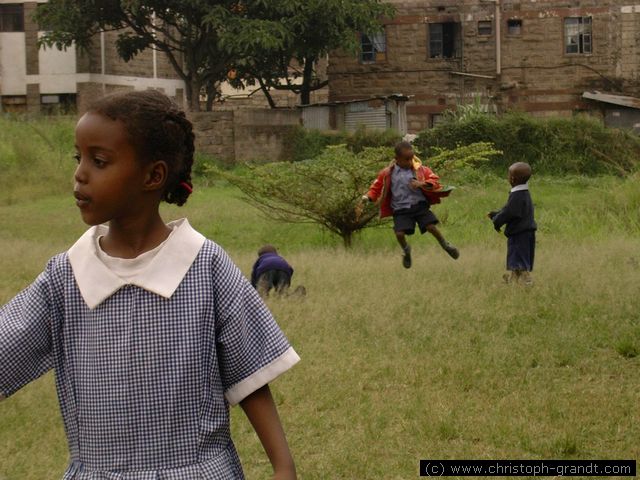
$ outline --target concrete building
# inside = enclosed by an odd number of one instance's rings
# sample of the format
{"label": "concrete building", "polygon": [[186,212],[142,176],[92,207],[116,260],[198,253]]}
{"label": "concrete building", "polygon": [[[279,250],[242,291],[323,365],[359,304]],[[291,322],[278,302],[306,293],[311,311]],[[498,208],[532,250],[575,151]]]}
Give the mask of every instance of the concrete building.
{"label": "concrete building", "polygon": [[127,64],[118,57],[115,45],[116,32],[110,32],[99,35],[89,52],[81,52],[72,46],[64,52],[56,49],[39,49],[37,43],[40,32],[32,17],[40,2],[20,2],[0,0],[0,105],[3,111],[42,113],[82,109],[86,102],[102,94],[119,89],[133,88],[138,89],[156,88],[181,101],[184,95],[184,85],[162,53],[147,50]]}
{"label": "concrete building", "polygon": [[331,55],[328,70],[331,102],[349,101],[378,96],[401,94],[411,97],[407,105],[408,131],[415,132],[436,125],[445,110],[479,99],[488,111],[522,110],[539,115],[571,115],[579,111],[600,112],[599,107],[581,97],[585,91],[597,91],[634,96],[640,94],[640,5],[621,0],[423,0],[388,0],[397,7],[397,15],[384,23],[384,32],[373,35],[361,35],[361,51],[357,56],[336,52]]}

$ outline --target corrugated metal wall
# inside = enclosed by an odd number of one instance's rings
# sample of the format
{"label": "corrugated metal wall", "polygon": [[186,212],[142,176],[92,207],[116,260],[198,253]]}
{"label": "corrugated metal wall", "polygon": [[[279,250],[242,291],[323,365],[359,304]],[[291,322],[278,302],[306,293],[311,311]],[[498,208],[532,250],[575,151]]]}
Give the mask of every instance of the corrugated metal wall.
{"label": "corrugated metal wall", "polygon": [[390,128],[390,115],[387,114],[387,109],[385,105],[377,107],[370,107],[368,102],[356,102],[348,105],[345,112],[345,127],[347,131],[353,131],[357,130],[358,126],[363,125],[368,129],[383,130]]}
{"label": "corrugated metal wall", "polygon": [[635,133],[640,134],[640,110],[628,108],[620,107],[618,108],[607,108],[605,112],[605,122],[606,126],[627,129],[632,129]]}
{"label": "corrugated metal wall", "polygon": [[327,130],[331,129],[330,122],[330,106],[310,106],[302,109],[302,118],[304,127],[308,129]]}

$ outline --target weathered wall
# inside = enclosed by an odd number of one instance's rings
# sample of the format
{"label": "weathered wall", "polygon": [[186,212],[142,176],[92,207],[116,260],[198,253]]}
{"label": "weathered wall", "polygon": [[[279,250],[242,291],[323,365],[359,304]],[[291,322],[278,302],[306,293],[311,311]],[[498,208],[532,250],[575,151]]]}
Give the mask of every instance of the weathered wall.
{"label": "weathered wall", "polygon": [[[397,93],[414,96],[407,109],[410,131],[414,132],[428,127],[432,116],[478,94],[495,105],[499,110],[518,109],[542,115],[553,114],[571,115],[573,111],[591,108],[580,100],[580,94],[586,90],[622,91],[629,95],[640,93],[638,78],[640,66],[640,8],[618,0],[535,1],[501,1],[502,74],[496,75],[494,4],[477,0],[400,1],[390,0],[397,7],[397,16],[386,24],[387,46],[387,61],[374,64],[360,64],[354,56],[338,52],[331,55],[328,73],[330,80],[330,100],[337,101]],[[429,23],[460,22],[462,53],[456,59],[432,59],[429,54]],[[593,54],[566,54],[564,50],[564,18],[571,16],[592,16]],[[509,19],[522,20],[522,32],[518,35],[510,35],[506,24]],[[480,20],[492,21],[492,35],[478,35],[477,26]],[[464,72],[493,78],[473,78],[456,75],[451,72]]]}
{"label": "weathered wall", "polygon": [[229,164],[247,161],[272,161],[283,160],[284,142],[289,132],[300,124],[301,115],[299,110],[295,109],[223,109],[206,112],[188,114],[193,123],[196,136],[196,150],[215,157]]}

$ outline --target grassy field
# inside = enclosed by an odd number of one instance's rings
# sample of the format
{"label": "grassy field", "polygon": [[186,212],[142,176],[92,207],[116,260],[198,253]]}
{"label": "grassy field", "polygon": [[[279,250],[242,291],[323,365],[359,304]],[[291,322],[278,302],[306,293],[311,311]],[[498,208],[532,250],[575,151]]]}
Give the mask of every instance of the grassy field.
{"label": "grassy field", "polygon": [[[504,203],[509,188],[502,178],[463,186],[434,211],[443,219],[443,232],[462,250],[459,262],[451,261],[430,237],[413,237],[414,269],[404,270],[388,224],[360,234],[352,251],[344,251],[341,242],[312,225],[284,225],[270,221],[242,201],[240,192],[222,183],[199,188],[184,208],[164,207],[165,220],[187,216],[195,227],[224,247],[247,275],[258,247],[265,242],[276,244],[296,269],[294,284],[304,283],[309,293],[305,300],[269,300],[270,307],[303,361],[272,384],[301,479],[417,479],[420,458],[482,459],[640,458],[640,229],[638,179],[535,178],[531,183],[540,228],[534,288],[527,290],[501,284],[506,241],[492,229],[484,213]],[[0,187],[0,300],[3,304],[34,279],[50,256],[68,248],[85,229],[64,180],[50,195],[5,181]],[[44,480],[61,478],[68,455],[51,372],[0,404],[0,480]],[[268,478],[270,466],[257,438],[239,408],[233,410],[233,433],[248,479]],[[61,166],[60,179],[69,167]]]}

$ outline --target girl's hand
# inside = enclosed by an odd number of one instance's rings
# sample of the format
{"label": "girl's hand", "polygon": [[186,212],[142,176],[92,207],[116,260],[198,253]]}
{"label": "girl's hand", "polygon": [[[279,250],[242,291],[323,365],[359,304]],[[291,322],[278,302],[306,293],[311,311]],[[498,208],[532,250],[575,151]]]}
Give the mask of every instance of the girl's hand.
{"label": "girl's hand", "polygon": [[295,470],[284,470],[276,472],[275,472],[273,476],[272,475],[272,480],[297,480],[297,478]]}

